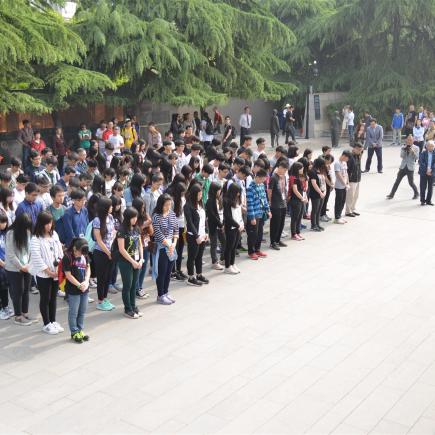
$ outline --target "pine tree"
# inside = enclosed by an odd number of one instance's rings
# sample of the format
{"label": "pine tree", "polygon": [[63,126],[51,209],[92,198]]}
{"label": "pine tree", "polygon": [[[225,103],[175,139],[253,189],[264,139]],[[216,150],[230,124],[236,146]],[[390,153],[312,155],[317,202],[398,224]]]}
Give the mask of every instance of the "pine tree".
{"label": "pine tree", "polygon": [[101,73],[87,70],[80,67],[87,49],[80,37],[60,15],[52,9],[48,1],[42,0],[1,0],[0,5],[0,111],[35,112],[47,112],[63,108],[92,96],[92,100],[101,97],[104,90],[114,86],[109,78]]}
{"label": "pine tree", "polygon": [[86,43],[88,51],[86,66],[92,69],[100,68],[112,78],[119,86],[115,95],[130,101],[145,99],[178,105],[183,104],[207,105],[223,101],[230,96],[253,98],[276,99],[294,90],[294,86],[287,80],[276,80],[280,72],[289,73],[290,69],[282,57],[283,52],[291,47],[295,40],[293,33],[256,1],[170,0],[112,0],[83,0],[76,21],[76,29]]}

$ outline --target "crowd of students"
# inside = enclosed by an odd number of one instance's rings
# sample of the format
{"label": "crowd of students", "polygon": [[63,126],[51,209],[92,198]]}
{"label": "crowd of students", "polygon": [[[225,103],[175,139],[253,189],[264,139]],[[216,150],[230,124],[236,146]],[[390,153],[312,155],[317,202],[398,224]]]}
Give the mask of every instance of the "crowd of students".
{"label": "crowd of students", "polygon": [[[154,123],[150,123],[146,141],[142,138],[129,119],[122,125],[102,122],[95,134],[82,125],[75,150],[62,145],[62,131],[57,129],[54,149],[25,147],[23,162],[13,157],[10,167],[0,175],[0,319],[13,318],[17,325],[29,326],[38,320],[29,316],[29,292],[39,293],[43,332],[57,334],[65,330],[56,320],[56,305],[58,296],[66,299],[69,307],[68,322],[72,340],[79,344],[90,339],[84,332],[85,313],[90,302],[89,288],[97,288],[96,309],[105,312],[116,309],[109,296],[122,291],[123,313],[129,320],[143,317],[137,300],[149,297],[143,288],[147,275],[151,274],[157,286],[156,302],[163,305],[176,303],[170,292],[171,279],[195,286],[209,285],[203,259],[205,250],[209,248],[213,269],[229,275],[240,274],[235,258],[245,252],[254,261],[268,257],[262,248],[264,224],[270,220],[269,248],[278,251],[288,246],[283,240],[286,218],[290,217],[291,241],[303,241],[304,218],[310,221],[312,232],[325,231],[324,222],[347,223],[342,214],[352,218],[359,215],[356,209],[361,172],[362,145],[356,144],[352,150],[344,150],[335,161],[327,145],[317,157],[307,148],[301,154],[293,141],[275,148],[271,156],[266,155],[266,139],[258,138],[254,146],[251,136],[245,134],[241,146],[232,140],[222,143],[217,137],[218,131],[214,127],[207,141],[195,136],[196,125],[176,128],[164,134],[164,141]],[[334,217],[327,215],[329,196],[335,190]],[[121,277],[122,289],[117,283],[118,273]],[[9,308],[9,296],[14,308]],[[20,131],[23,140],[27,135]],[[186,131],[192,134],[186,139]]]}

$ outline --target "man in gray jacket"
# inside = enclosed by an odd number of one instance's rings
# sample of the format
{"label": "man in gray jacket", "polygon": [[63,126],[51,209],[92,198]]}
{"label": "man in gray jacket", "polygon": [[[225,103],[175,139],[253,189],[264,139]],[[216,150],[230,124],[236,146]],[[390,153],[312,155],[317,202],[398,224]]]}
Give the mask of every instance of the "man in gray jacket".
{"label": "man in gray jacket", "polygon": [[414,195],[412,199],[416,199],[420,196],[417,188],[414,182],[414,176],[415,164],[419,157],[419,147],[413,144],[414,139],[412,135],[409,135],[406,140],[406,144],[401,148],[401,153],[400,155],[402,159],[397,176],[397,177],[390,194],[387,195],[387,199],[392,199],[394,196],[403,178],[407,176],[409,185],[413,189]]}
{"label": "man in gray jacket", "polygon": [[373,155],[375,152],[377,157],[377,167],[378,173],[382,173],[383,166],[382,165],[382,150],[383,134],[383,130],[382,126],[378,125],[376,119],[372,118],[370,122],[370,126],[367,130],[366,135],[365,148],[368,149],[368,154],[365,167],[365,172],[369,172]]}

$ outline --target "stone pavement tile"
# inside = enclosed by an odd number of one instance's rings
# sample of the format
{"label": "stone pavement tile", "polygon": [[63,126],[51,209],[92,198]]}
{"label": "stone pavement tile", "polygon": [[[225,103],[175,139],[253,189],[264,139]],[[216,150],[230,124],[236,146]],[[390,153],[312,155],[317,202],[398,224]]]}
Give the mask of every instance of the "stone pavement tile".
{"label": "stone pavement tile", "polygon": [[190,424],[180,429],[175,433],[186,434],[209,434],[218,432],[226,423],[226,421],[218,417],[206,413],[200,416]]}
{"label": "stone pavement tile", "polygon": [[435,420],[424,417],[421,417],[413,426],[408,433],[410,435],[434,435],[435,433]]}
{"label": "stone pavement tile", "polygon": [[373,429],[389,410],[396,404],[403,394],[403,391],[384,387],[379,387],[362,402],[343,422],[349,425],[361,429],[367,432]]}
{"label": "stone pavement tile", "polygon": [[355,408],[361,404],[362,399],[349,394],[340,400],[339,402],[326,412],[321,415],[318,415],[318,420],[308,429],[307,433],[314,434],[326,434],[330,433],[340,425],[344,420]]}
{"label": "stone pavement tile", "polygon": [[[412,387],[417,381],[424,383],[421,378],[423,374],[427,368],[427,365],[406,360],[399,366],[389,375],[387,376],[382,385],[387,387],[399,389],[405,391]],[[432,378],[433,383],[435,384],[435,379]]]}
{"label": "stone pavement tile", "polygon": [[[0,422],[8,427],[12,430],[20,432],[24,430],[32,420],[34,413],[10,402],[9,403],[5,403],[0,406]],[[20,394],[24,394],[22,391]]]}
{"label": "stone pavement tile", "polygon": [[365,435],[368,433],[367,432],[349,425],[345,423],[343,423],[338,427],[332,432],[331,431],[331,435]]}
{"label": "stone pavement tile", "polygon": [[335,368],[339,364],[345,360],[356,348],[348,345],[336,344],[328,348],[311,361],[310,360],[310,365],[316,367],[322,368],[326,370],[331,370]]}
{"label": "stone pavement tile", "polygon": [[331,404],[317,399],[317,398],[308,394],[302,394],[294,401],[289,405],[284,408],[275,415],[267,422],[253,433],[274,433],[275,428],[286,428],[285,433],[295,433],[299,434],[307,431],[314,424],[318,417],[318,415],[326,412],[331,408]]}
{"label": "stone pavement tile", "polygon": [[228,424],[224,425],[218,433],[227,434],[243,434],[252,433],[272,418],[282,409],[282,405],[272,403],[265,400],[261,399],[255,403],[255,404],[239,414]]}
{"label": "stone pavement tile", "polygon": [[391,410],[386,414],[385,418],[406,426],[410,427],[416,423],[416,422],[422,415],[426,409],[435,399],[435,386],[422,384],[418,382],[411,387],[401,398]]}
{"label": "stone pavement tile", "polygon": [[170,419],[172,420],[168,420],[153,431],[153,434],[164,435],[172,435],[180,431],[185,427],[187,426],[186,423],[181,422],[176,420],[177,419]]}
{"label": "stone pavement tile", "polygon": [[374,429],[370,433],[370,435],[404,435],[409,432],[409,428],[405,426],[399,424],[385,419],[382,419]]}

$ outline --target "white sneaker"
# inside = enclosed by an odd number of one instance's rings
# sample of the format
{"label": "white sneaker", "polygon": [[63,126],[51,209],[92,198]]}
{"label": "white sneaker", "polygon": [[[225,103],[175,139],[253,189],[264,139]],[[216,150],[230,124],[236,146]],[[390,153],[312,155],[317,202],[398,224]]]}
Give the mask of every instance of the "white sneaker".
{"label": "white sneaker", "polygon": [[52,323],[50,323],[46,325],[42,328],[42,331],[50,335],[55,335],[59,333],[59,332],[56,328]]}
{"label": "white sneaker", "polygon": [[64,328],[57,322],[52,322],[52,325],[56,328],[59,333],[60,333],[64,332]]}
{"label": "white sneaker", "polygon": [[60,297],[65,297],[65,292],[59,289],[57,292],[57,296]]}
{"label": "white sneaker", "polygon": [[227,274],[231,274],[233,275],[238,273],[230,266],[231,267],[225,268],[224,273]]}
{"label": "white sneaker", "polygon": [[0,309],[0,320],[8,320],[10,317],[9,313],[7,308],[3,308],[5,309]]}
{"label": "white sneaker", "polygon": [[88,303],[93,303],[95,300],[93,298],[89,297],[88,298]]}
{"label": "white sneaker", "polygon": [[320,219],[321,222],[325,222],[325,223],[330,221],[330,218],[328,216],[324,215],[325,216],[321,216]]}
{"label": "white sneaker", "polygon": [[336,224],[344,224],[346,223],[343,219],[339,218],[341,219],[334,219],[333,223]]}
{"label": "white sneaker", "polygon": [[91,278],[89,284],[90,287],[92,288],[96,288],[97,286],[97,280],[95,278]]}
{"label": "white sneaker", "polygon": [[224,267],[218,262],[217,262],[213,264],[212,267],[215,270],[220,270],[218,271],[224,270]]}
{"label": "white sneaker", "polygon": [[231,265],[233,266],[230,266],[237,274],[240,273],[240,269],[235,265]]}
{"label": "white sneaker", "polygon": [[288,234],[287,232],[283,230],[281,236],[283,238],[285,238],[289,236],[289,232]]}
{"label": "white sneaker", "polygon": [[30,290],[30,293],[33,294],[38,294],[39,292],[39,291],[36,286],[32,286]]}
{"label": "white sneaker", "polygon": [[11,318],[14,314],[14,310],[10,307],[6,307],[5,309],[5,311],[6,309],[9,314]]}

